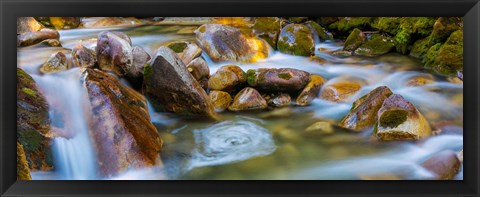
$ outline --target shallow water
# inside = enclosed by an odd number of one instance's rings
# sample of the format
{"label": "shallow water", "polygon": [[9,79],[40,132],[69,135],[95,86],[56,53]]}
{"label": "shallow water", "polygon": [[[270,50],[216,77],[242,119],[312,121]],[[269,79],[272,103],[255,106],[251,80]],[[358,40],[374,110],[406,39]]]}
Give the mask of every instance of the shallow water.
{"label": "shallow water", "polygon": [[[343,43],[337,42],[316,43],[316,55],[324,60],[322,64],[308,58],[288,55],[271,50],[269,57],[256,63],[244,64],[233,62],[212,62],[207,54],[202,55],[208,62],[212,75],[221,65],[236,64],[244,69],[268,67],[273,68],[281,68],[290,67],[321,75],[327,79],[343,76],[360,78],[367,83],[360,91],[345,103],[335,103],[317,98],[309,107],[295,107],[261,111],[235,113],[223,112],[223,122],[203,122],[182,120],[171,114],[156,112],[149,106],[150,117],[166,144],[161,154],[164,165],[148,169],[133,169],[109,179],[115,180],[122,179],[366,179],[377,176],[393,175],[407,179],[431,179],[431,174],[419,165],[428,157],[443,150],[460,151],[463,147],[463,135],[440,135],[418,142],[378,142],[370,137],[371,129],[360,133],[351,133],[335,127],[335,133],[329,134],[306,132],[306,128],[318,120],[339,121],[348,111],[353,101],[378,86],[385,85],[412,102],[432,124],[447,120],[463,128],[463,85],[450,83],[446,78],[434,75],[435,82],[422,87],[409,87],[405,85],[409,79],[431,73],[423,69],[417,60],[397,54],[390,54],[376,58],[351,57],[341,58],[329,55],[329,51],[341,49]],[[71,127],[74,137],[70,139],[60,137],[54,140],[55,163],[60,167],[54,172],[33,172],[33,179],[105,179],[96,175],[96,160],[87,130],[88,111],[82,106],[86,98],[80,84],[79,69],[73,69],[53,75],[41,75],[38,71],[39,67],[55,51],[68,51],[79,42],[83,42],[87,47],[95,47],[97,34],[105,29],[76,29],[59,31],[63,48],[41,48],[27,47],[18,49],[18,65],[32,75],[46,95],[51,108],[51,116],[56,127]],[[171,41],[178,40],[194,40],[193,30],[196,26],[170,26],[166,25],[108,29],[126,32],[130,36],[134,45],[143,47],[152,56],[156,48]],[[457,179],[462,179],[464,175],[458,175]],[[62,119],[54,118],[61,114]]]}

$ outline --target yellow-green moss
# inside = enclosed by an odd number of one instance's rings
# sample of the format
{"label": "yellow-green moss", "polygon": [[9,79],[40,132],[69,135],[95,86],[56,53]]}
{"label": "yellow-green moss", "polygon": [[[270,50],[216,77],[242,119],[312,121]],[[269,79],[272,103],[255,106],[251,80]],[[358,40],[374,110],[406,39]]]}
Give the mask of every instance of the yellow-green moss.
{"label": "yellow-green moss", "polygon": [[292,74],[288,72],[284,73],[280,73],[279,72],[278,77],[283,79],[288,80],[294,76],[290,75]]}
{"label": "yellow-green moss", "polygon": [[356,28],[350,33],[350,34],[347,38],[344,45],[344,50],[353,51],[359,47],[365,40],[365,38],[362,33],[360,29]]}
{"label": "yellow-green moss", "polygon": [[261,38],[265,40],[275,49],[277,48],[277,44],[278,36],[280,32],[281,28],[281,21],[279,18],[275,17],[257,17],[253,26],[253,28],[256,34]]}
{"label": "yellow-green moss", "polygon": [[22,92],[23,92],[33,97],[36,97],[37,95],[37,93],[33,90],[29,88],[25,87],[23,89],[22,87]]}
{"label": "yellow-green moss", "polygon": [[[309,28],[304,25],[298,24],[291,24],[284,27],[286,32],[281,33],[281,38],[278,42],[277,45],[278,50],[282,52],[294,55],[303,56],[308,56],[313,55],[314,51],[314,42]],[[283,36],[282,34],[287,34]]]}
{"label": "yellow-green moss", "polygon": [[339,20],[329,25],[329,28],[332,29],[337,30],[341,32],[347,32],[355,28],[366,28],[370,27],[370,25],[375,18],[373,17],[344,17]]}
{"label": "yellow-green moss", "polygon": [[175,42],[170,44],[167,46],[171,49],[176,53],[180,53],[184,51],[187,46],[187,43],[183,42]]}
{"label": "yellow-green moss", "polygon": [[204,33],[206,31],[206,27],[203,25],[200,27],[199,27],[198,31],[202,33]]}
{"label": "yellow-green moss", "polygon": [[146,79],[151,77],[153,73],[153,68],[150,64],[146,63],[148,64],[145,64],[144,69],[144,78]]}
{"label": "yellow-green moss", "polygon": [[366,42],[360,46],[356,51],[355,49],[355,54],[366,56],[376,56],[380,55],[385,54],[391,51],[395,46],[393,39],[389,37],[381,35],[375,34],[376,35],[372,35],[371,39]]}
{"label": "yellow-green moss", "polygon": [[314,29],[317,33],[318,37],[322,40],[333,40],[333,35],[330,33],[324,28],[315,22],[313,21],[308,21],[304,23],[308,26],[309,26]]}
{"label": "yellow-green moss", "polygon": [[251,86],[256,86],[257,82],[256,84],[256,71],[254,69],[250,69],[246,72],[247,78],[247,83]]}
{"label": "yellow-green moss", "polygon": [[382,113],[381,117],[379,118],[379,122],[380,126],[385,127],[394,128],[401,124],[407,120],[408,111],[404,110],[390,110]]}

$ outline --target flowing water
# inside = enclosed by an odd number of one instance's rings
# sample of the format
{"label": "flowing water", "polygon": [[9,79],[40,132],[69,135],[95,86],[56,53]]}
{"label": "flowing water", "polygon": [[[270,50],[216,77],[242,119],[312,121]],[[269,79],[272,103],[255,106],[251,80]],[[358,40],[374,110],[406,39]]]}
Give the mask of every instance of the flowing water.
{"label": "flowing water", "polygon": [[[285,108],[259,112],[221,113],[225,121],[215,123],[183,120],[171,114],[155,112],[149,104],[151,120],[157,128],[165,143],[161,156],[164,165],[147,169],[132,169],[110,179],[116,180],[135,179],[349,179],[365,179],[390,175],[407,179],[430,179],[433,175],[419,165],[430,156],[444,150],[460,151],[463,147],[463,134],[443,134],[416,142],[378,142],[370,137],[371,129],[360,133],[352,133],[335,127],[335,131],[330,134],[306,132],[307,127],[320,120],[338,122],[349,110],[353,101],[377,87],[384,84],[413,103],[426,117],[431,124],[442,122],[449,122],[463,128],[463,85],[452,83],[444,77],[434,75],[435,82],[424,86],[414,87],[405,86],[410,79],[432,73],[422,69],[419,61],[396,53],[374,58],[355,57],[341,58],[330,56],[328,52],[343,48],[341,42],[316,42],[316,56],[323,59],[323,63],[319,63],[308,58],[288,55],[271,50],[269,57],[256,63],[244,64],[233,62],[212,62],[206,53],[202,55],[208,63],[212,74],[221,66],[229,64],[237,64],[245,70],[252,68],[280,68],[289,67],[304,70],[330,79],[341,76],[362,79],[367,85],[345,103],[336,103],[317,98],[310,106]],[[79,42],[83,42],[87,47],[95,47],[97,34],[106,29],[76,29],[59,31],[63,47],[40,48],[30,47],[18,49],[18,65],[33,76],[46,96],[51,108],[52,125],[64,135],[55,138],[53,144],[54,158],[57,168],[54,172],[34,172],[32,176],[36,179],[105,179],[98,176],[94,148],[88,135],[88,104],[85,89],[81,86],[80,69],[73,69],[55,74],[41,75],[38,70],[40,65],[55,51],[68,51]],[[123,31],[131,37],[133,45],[142,47],[150,54],[154,54],[155,49],[163,44],[176,40],[194,40],[194,26],[165,26],[146,26],[111,30]],[[463,179],[462,171],[456,179]]]}

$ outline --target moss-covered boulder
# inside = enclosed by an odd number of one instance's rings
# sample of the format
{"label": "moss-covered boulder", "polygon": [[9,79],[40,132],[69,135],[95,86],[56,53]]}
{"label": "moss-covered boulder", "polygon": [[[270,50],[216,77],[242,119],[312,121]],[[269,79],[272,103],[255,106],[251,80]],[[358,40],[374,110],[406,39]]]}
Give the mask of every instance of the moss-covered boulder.
{"label": "moss-covered boulder", "polygon": [[268,104],[273,107],[283,107],[288,106],[291,104],[292,100],[290,95],[286,93],[275,93],[271,94],[263,95]]}
{"label": "moss-covered boulder", "polygon": [[281,18],[275,17],[257,17],[253,26],[253,31],[255,35],[263,39],[269,43],[272,48],[276,49],[277,47],[277,42],[280,31],[284,22]]}
{"label": "moss-covered boulder", "polygon": [[201,116],[216,119],[216,114],[206,92],[189,72],[186,66],[174,51],[167,47],[161,46],[157,51],[152,61],[145,67],[144,76],[144,92],[151,102],[154,108],[158,111],[164,111],[182,114],[189,116]]}
{"label": "moss-covered boulder", "polygon": [[30,32],[36,32],[41,30],[44,26],[32,17],[18,17],[17,20],[17,34],[22,34]]}
{"label": "moss-covered boulder", "polygon": [[436,21],[433,26],[433,29],[431,34],[431,38],[434,43],[437,43],[445,41],[452,33],[458,30],[462,30],[463,28],[463,19],[460,17],[439,17]]}
{"label": "moss-covered boulder", "polygon": [[188,64],[187,63],[187,68],[190,73],[200,84],[203,87],[201,88],[207,89],[208,87],[208,83],[210,71],[207,63],[202,57],[198,57],[194,59]]}
{"label": "moss-covered boulder", "polygon": [[362,88],[367,83],[363,80],[358,78],[350,77],[344,77],[340,76],[329,80],[321,89],[319,97],[322,99],[334,102],[346,102]]}
{"label": "moss-covered boulder", "polygon": [[377,121],[377,111],[381,108],[384,100],[394,93],[386,86],[381,86],[376,88],[367,94],[356,100],[353,104],[351,109],[349,113],[340,121],[339,126],[356,131],[361,131],[368,128],[373,126]]}
{"label": "moss-covered boulder", "polygon": [[197,41],[203,50],[215,61],[228,61],[249,62],[253,62],[268,57],[268,43],[263,40],[245,35],[238,28],[217,24],[206,24],[199,27],[195,32]]}
{"label": "moss-covered boulder", "polygon": [[410,56],[421,59],[424,58],[424,57],[427,52],[434,44],[431,38],[431,36],[428,36],[428,37],[415,41],[409,54]]}
{"label": "moss-covered boulder", "polygon": [[16,148],[17,154],[17,167],[17,180],[32,180],[29,167],[23,147],[20,143],[17,142],[17,150]]}
{"label": "moss-covered boulder", "polygon": [[90,126],[90,134],[95,145],[100,171],[105,176],[111,176],[132,168],[143,168],[161,164],[160,157],[160,151],[163,143],[155,127],[150,121],[150,117],[148,113],[146,100],[144,96],[129,87],[123,86],[119,80],[115,77],[99,70],[87,69],[84,73],[84,85],[87,91],[89,100],[91,105],[92,115]]}
{"label": "moss-covered boulder", "polygon": [[261,95],[258,91],[250,87],[247,87],[243,89],[234,97],[233,102],[228,108],[228,110],[233,111],[255,110],[256,109],[264,109],[268,107],[268,105],[266,101]]}
{"label": "moss-covered boulder", "polygon": [[232,102],[232,98],[229,93],[222,91],[213,90],[209,92],[209,97],[215,109],[215,111],[220,112],[225,110],[229,107]]}
{"label": "moss-covered boulder", "polygon": [[434,179],[447,180],[451,180],[456,176],[460,169],[460,161],[457,156],[455,152],[448,150],[435,154],[422,163],[422,167],[435,174],[434,175]]}
{"label": "moss-covered boulder", "polygon": [[331,29],[340,32],[349,32],[353,29],[357,28],[362,29],[368,29],[375,18],[373,17],[340,17],[337,21],[333,23],[328,26],[330,30]]}
{"label": "moss-covered boulder", "polygon": [[299,24],[289,24],[282,28],[279,37],[277,45],[277,49],[281,52],[294,55],[303,56],[310,56],[314,54],[314,40],[309,28],[307,26]]}
{"label": "moss-covered boulder", "polygon": [[308,17],[287,17],[287,20],[291,22],[292,23],[300,23],[304,22],[308,20]]}
{"label": "moss-covered boulder", "polygon": [[178,55],[185,65],[189,64],[192,60],[200,56],[202,52],[202,50],[199,46],[194,43],[193,43],[186,41],[175,41],[177,42],[169,43],[167,46],[174,51]]}
{"label": "moss-covered boulder", "polygon": [[97,60],[96,59],[96,55],[94,50],[88,48],[81,44],[77,44],[73,49],[71,53],[72,57],[73,64],[78,67],[87,68],[94,68],[96,64]]}
{"label": "moss-covered boulder", "polygon": [[360,29],[356,28],[349,34],[349,35],[345,41],[343,50],[350,51],[354,51],[363,44],[366,40],[366,36]]}
{"label": "moss-covered boulder", "polygon": [[424,138],[432,135],[432,130],[428,123],[424,117],[415,107],[415,106],[406,100],[400,95],[393,94],[384,101],[382,106],[377,113],[378,119],[376,130],[374,132],[377,138],[384,141],[397,140],[416,140]]}
{"label": "moss-covered boulder", "polygon": [[262,68],[258,69],[251,69],[247,71],[247,81],[250,86],[255,87],[260,90],[268,92],[297,92],[303,89],[307,84],[310,80],[310,74],[307,72],[301,70],[289,68]]}
{"label": "moss-covered boulder", "polygon": [[322,86],[326,81],[322,76],[313,74],[311,75],[310,76],[310,80],[303,90],[300,93],[297,97],[295,103],[300,106],[306,106],[310,104],[312,100],[318,96],[320,92]]}
{"label": "moss-covered boulder", "polygon": [[431,68],[437,72],[442,74],[449,75],[456,75],[458,71],[463,71],[463,30],[458,30],[451,34],[447,41],[442,45],[435,45],[428,51],[424,61],[425,62],[425,66]]}
{"label": "moss-covered boulder", "polygon": [[29,167],[33,171],[47,171],[53,169],[53,163],[51,149],[51,138],[54,137],[50,128],[50,120],[48,112],[49,108],[48,104],[42,93],[38,88],[33,78],[20,68],[17,68],[17,140],[23,147]]}
{"label": "moss-covered boulder", "polygon": [[359,55],[373,57],[373,56],[377,56],[385,54],[391,51],[395,48],[395,43],[393,39],[391,37],[383,35],[373,34],[369,40],[359,46],[354,52],[354,54]]}
{"label": "moss-covered boulder", "polygon": [[17,46],[20,47],[33,45],[41,42],[48,39],[59,39],[59,35],[58,31],[51,29],[44,28],[39,31],[33,32],[29,32],[21,34],[17,36]]}
{"label": "moss-covered boulder", "polygon": [[40,67],[40,71],[45,74],[49,73],[53,73],[63,71],[69,69],[69,62],[66,56],[63,52],[58,52],[53,54],[52,54],[46,62]]}
{"label": "moss-covered boulder", "polygon": [[55,29],[72,29],[76,28],[80,25],[81,21],[81,18],[79,17],[49,17],[50,23]]}
{"label": "moss-covered boulder", "polygon": [[305,22],[305,25],[313,32],[316,37],[317,35],[319,39],[323,41],[326,40],[333,40],[333,35],[324,28],[317,23],[313,21],[310,20],[310,21]]}
{"label": "moss-covered boulder", "polygon": [[208,81],[208,87],[213,90],[219,90],[229,92],[234,92],[240,90],[245,84],[247,80],[245,72],[238,66],[234,65],[227,65],[219,68],[216,72],[216,73],[211,76]]}

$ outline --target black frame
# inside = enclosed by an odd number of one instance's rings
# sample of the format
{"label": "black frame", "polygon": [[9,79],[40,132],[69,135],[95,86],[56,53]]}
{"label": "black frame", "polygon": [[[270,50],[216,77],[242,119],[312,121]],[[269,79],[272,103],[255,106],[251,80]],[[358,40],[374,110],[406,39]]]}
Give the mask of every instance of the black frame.
{"label": "black frame", "polygon": [[[256,196],[391,196],[479,196],[479,132],[479,108],[478,104],[480,81],[479,63],[480,45],[480,3],[476,0],[294,0],[231,0],[227,1],[217,0],[139,0],[102,1],[86,0],[0,0],[0,38],[0,61],[0,141],[0,192],[1,196],[155,196],[243,196],[247,195]],[[464,36],[466,41],[464,45],[464,104],[469,107],[464,108],[464,140],[465,150],[464,181],[16,181],[16,131],[16,97],[14,93],[16,89],[16,17],[23,16],[126,16],[124,15],[141,16],[321,16],[464,16]]]}

